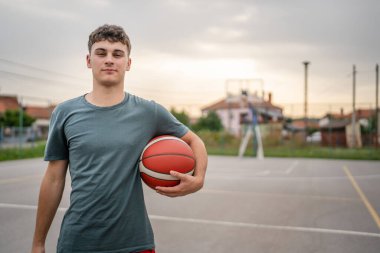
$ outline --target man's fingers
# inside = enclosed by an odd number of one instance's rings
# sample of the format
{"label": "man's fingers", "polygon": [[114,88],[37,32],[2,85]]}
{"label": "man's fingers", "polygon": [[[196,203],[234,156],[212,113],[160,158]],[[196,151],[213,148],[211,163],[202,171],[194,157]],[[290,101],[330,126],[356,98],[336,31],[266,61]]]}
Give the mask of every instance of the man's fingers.
{"label": "man's fingers", "polygon": [[161,191],[157,191],[159,190],[155,191],[159,194],[163,195],[164,196],[171,197],[175,197],[179,196],[179,195],[172,193],[165,193]]}
{"label": "man's fingers", "polygon": [[156,188],[156,192],[159,194],[169,197],[174,197],[181,196],[180,192],[177,190],[170,189],[175,187],[162,187],[159,189]]}
{"label": "man's fingers", "polygon": [[171,175],[181,180],[186,179],[187,175],[176,171],[171,170],[170,173]]}
{"label": "man's fingers", "polygon": [[179,185],[172,187],[167,187],[157,186],[155,189],[158,191],[166,193],[171,193],[178,192],[179,190]]}
{"label": "man's fingers", "polygon": [[194,192],[194,186],[195,178],[192,176],[175,171],[170,171],[170,174],[180,180],[180,182],[178,185],[171,187],[167,187],[159,186],[155,187],[156,192],[162,195],[170,197],[174,197],[183,196],[188,194]]}

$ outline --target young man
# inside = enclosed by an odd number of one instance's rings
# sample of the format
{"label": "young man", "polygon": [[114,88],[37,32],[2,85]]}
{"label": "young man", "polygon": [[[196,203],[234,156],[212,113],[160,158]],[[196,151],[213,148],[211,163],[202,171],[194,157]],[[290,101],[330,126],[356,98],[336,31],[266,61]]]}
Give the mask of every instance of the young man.
{"label": "young man", "polygon": [[128,37],[121,27],[112,25],[105,25],[98,28],[89,36],[87,62],[87,66],[93,70],[93,90],[89,93],[58,105],[52,114],[51,121],[44,159],[49,162],[40,190],[36,223],[32,252],[37,253],[45,252],[44,245],[47,234],[63,193],[68,165],[71,177],[72,192],[70,198],[70,205],[63,219],[57,249],[57,253],[91,252],[106,253],[154,252],[154,240],[151,225],[146,211],[138,165],[138,159],[146,143],[155,136],[165,134],[173,135],[182,138],[193,149],[196,159],[196,168],[193,176],[171,171],[171,174],[181,180],[180,185],[173,187],[157,187],[156,192],[171,197],[181,196],[195,192],[203,187],[207,162],[207,155],[203,142],[192,132],[174,118],[168,111],[158,104],[124,92],[124,73],[130,70],[131,62],[130,55],[131,45]]}

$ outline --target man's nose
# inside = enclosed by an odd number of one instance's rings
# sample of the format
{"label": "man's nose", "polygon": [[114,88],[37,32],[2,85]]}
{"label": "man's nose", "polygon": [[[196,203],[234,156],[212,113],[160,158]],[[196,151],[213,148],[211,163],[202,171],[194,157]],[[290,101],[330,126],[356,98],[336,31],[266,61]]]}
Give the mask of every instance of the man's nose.
{"label": "man's nose", "polygon": [[105,63],[108,64],[113,64],[113,58],[112,54],[107,54]]}

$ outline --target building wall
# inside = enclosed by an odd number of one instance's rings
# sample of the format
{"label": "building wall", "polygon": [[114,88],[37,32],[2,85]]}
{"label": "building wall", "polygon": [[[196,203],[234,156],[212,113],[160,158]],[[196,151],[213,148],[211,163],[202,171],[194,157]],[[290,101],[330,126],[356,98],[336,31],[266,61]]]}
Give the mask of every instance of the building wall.
{"label": "building wall", "polygon": [[328,146],[335,147],[347,147],[346,136],[345,129],[343,128],[339,129],[334,129],[333,131],[323,130],[321,132],[321,145],[323,146],[330,147]]}
{"label": "building wall", "polygon": [[221,120],[223,125],[224,129],[232,134],[237,136],[241,135],[241,131],[242,131],[240,123],[240,114],[243,113],[249,113],[248,109],[246,108],[240,108],[238,109],[234,109],[230,110],[231,114],[231,122],[229,122],[229,110],[227,109],[220,109],[216,111],[216,112]]}

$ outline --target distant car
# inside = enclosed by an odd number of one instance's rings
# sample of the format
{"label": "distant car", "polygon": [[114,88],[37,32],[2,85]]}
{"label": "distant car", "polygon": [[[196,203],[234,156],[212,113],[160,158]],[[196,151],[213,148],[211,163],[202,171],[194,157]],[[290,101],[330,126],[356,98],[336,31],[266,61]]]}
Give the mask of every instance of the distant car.
{"label": "distant car", "polygon": [[317,131],[319,132],[315,132],[309,136],[307,136],[306,141],[309,143],[317,143],[321,142],[321,132]]}

